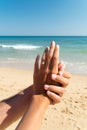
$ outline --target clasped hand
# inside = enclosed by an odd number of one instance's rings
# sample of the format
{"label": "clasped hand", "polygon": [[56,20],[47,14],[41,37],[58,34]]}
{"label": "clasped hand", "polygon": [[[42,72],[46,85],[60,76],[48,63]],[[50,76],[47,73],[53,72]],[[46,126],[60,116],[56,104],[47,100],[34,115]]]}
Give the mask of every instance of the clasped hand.
{"label": "clasped hand", "polygon": [[69,78],[71,77],[70,73],[64,71],[64,64],[63,62],[59,62],[59,46],[54,44],[56,43],[54,42],[53,41],[50,45],[50,49],[48,46],[45,50],[42,56],[41,61],[40,63],[40,58],[39,54],[36,58],[34,67],[34,71],[33,80],[34,84],[33,91],[34,95],[43,95],[48,97],[50,101],[51,104],[55,104],[61,101],[61,97],[62,97],[65,91],[65,87],[69,84]]}

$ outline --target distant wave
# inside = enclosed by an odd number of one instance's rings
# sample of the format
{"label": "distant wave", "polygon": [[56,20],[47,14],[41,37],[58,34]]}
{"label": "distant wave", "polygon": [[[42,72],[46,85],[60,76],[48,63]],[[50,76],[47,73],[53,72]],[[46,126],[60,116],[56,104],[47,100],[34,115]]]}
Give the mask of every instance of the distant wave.
{"label": "distant wave", "polygon": [[2,44],[4,45],[0,45],[0,47],[5,48],[9,48],[21,50],[34,50],[38,48],[41,48],[41,46],[28,45],[8,45]]}
{"label": "distant wave", "polygon": [[66,71],[67,70],[72,73],[77,74],[86,74],[87,76],[87,62],[86,61],[84,62],[79,62],[81,61],[75,62],[77,61],[72,62],[68,61],[64,61],[66,67]]}

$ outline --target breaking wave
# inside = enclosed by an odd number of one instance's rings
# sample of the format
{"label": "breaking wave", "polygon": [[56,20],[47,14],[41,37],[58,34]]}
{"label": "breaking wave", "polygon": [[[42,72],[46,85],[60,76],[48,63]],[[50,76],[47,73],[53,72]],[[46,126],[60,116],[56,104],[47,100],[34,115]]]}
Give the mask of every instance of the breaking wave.
{"label": "breaking wave", "polygon": [[3,44],[5,45],[0,45],[0,47],[5,48],[10,48],[20,50],[34,50],[42,47],[40,46],[28,45],[7,45]]}

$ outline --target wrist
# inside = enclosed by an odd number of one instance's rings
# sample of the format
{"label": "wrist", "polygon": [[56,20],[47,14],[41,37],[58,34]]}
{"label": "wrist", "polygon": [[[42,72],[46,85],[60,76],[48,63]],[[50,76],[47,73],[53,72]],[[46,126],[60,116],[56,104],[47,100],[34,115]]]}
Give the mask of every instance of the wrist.
{"label": "wrist", "polygon": [[49,105],[50,103],[50,101],[48,97],[43,95],[44,94],[39,94],[41,95],[33,95],[32,97],[32,101],[38,102],[36,103],[38,104],[45,104]]}

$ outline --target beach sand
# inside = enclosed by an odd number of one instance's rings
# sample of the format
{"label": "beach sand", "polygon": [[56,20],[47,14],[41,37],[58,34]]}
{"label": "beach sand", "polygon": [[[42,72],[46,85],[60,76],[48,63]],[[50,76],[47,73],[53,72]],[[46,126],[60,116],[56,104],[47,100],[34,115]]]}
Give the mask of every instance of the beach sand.
{"label": "beach sand", "polygon": [[[87,130],[87,75],[72,75],[69,86],[66,88],[66,92],[61,102],[61,103],[58,104],[53,106],[49,106],[48,110],[47,110],[45,115],[43,121],[42,120],[41,130]],[[33,78],[33,73],[32,71],[24,70],[9,68],[0,68],[0,100],[2,100],[16,94],[17,93],[23,89],[27,87],[32,84]],[[6,129],[7,130],[15,130],[15,128],[17,125],[19,121],[19,120],[15,122],[12,125]]]}

